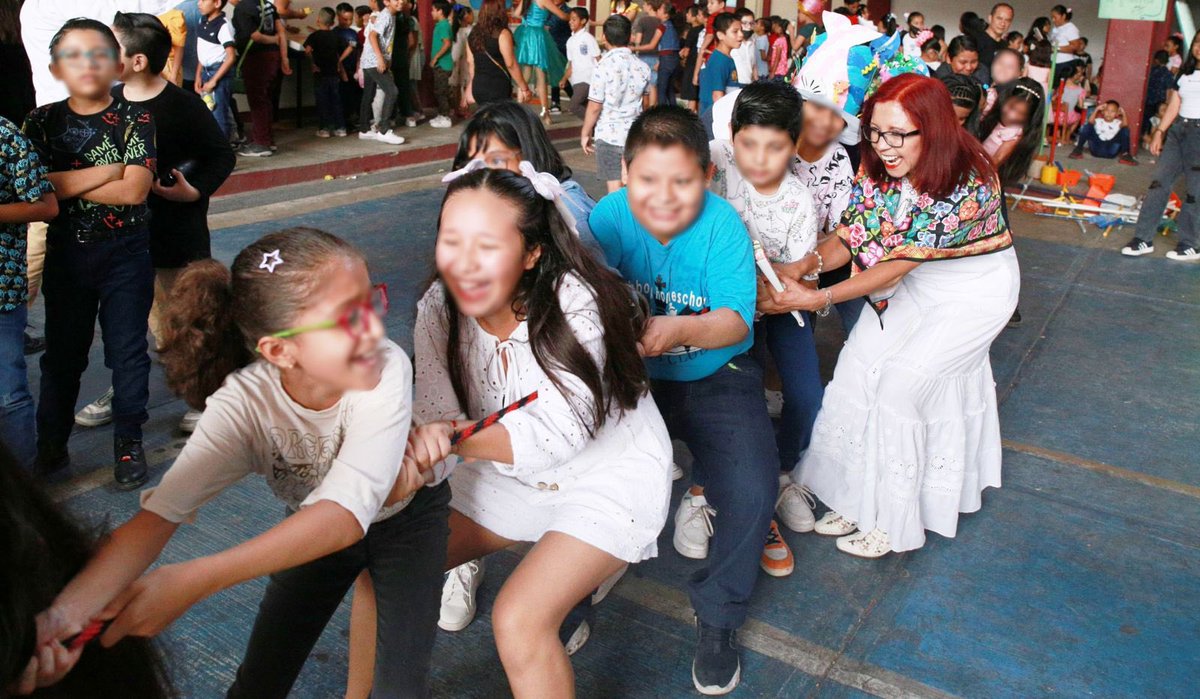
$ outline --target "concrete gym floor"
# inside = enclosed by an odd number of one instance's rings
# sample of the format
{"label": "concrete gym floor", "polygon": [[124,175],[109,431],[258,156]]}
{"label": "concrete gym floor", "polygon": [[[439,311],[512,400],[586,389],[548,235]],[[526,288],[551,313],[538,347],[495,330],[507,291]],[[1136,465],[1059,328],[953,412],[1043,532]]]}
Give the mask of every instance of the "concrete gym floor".
{"label": "concrete gym floor", "polygon": [[[829,538],[784,532],[797,558],[795,574],[781,580],[762,575],[744,631],[742,697],[1028,697],[1033,696],[1168,697],[1193,695],[1200,677],[1200,461],[1196,454],[1200,400],[1200,267],[1163,260],[1174,239],[1159,238],[1159,249],[1149,258],[1127,259],[1117,253],[1131,229],[1104,238],[1095,229],[1015,211],[1013,220],[1023,277],[1023,327],[1004,331],[992,350],[1005,444],[1004,488],[986,492],[982,512],[962,517],[956,540],[932,535],[923,549],[870,562],[839,554]],[[415,301],[430,272],[442,163],[228,197],[213,202],[213,252],[225,261],[260,234],[296,224],[324,228],[348,238],[367,252],[375,279],[389,283],[394,307],[387,321],[390,336],[410,351]],[[697,565],[674,552],[669,522],[656,559],[634,567],[599,609],[591,642],[573,659],[580,697],[694,697],[690,676],[693,628],[683,581]],[[175,681],[187,697],[222,697],[239,663],[264,584],[261,579],[220,593],[191,609],[163,637]],[[490,631],[489,607],[518,554],[504,551],[491,559],[476,622],[461,633],[439,635],[434,657],[433,692],[441,697],[501,697],[509,694]],[[261,481],[249,479],[229,489],[202,511],[195,526],[182,527],[163,555],[168,563],[205,555],[235,544],[278,522],[282,510]],[[137,509],[137,496],[111,487],[109,428],[77,431],[71,441],[75,464],[70,478],[51,485],[56,496],[84,521],[120,524]],[[319,642],[293,690],[296,697],[340,697],[345,686],[348,598]],[[146,440],[156,480],[183,444],[176,426],[185,406],[168,393],[156,366]],[[1087,160],[1081,165],[1118,174],[1117,191],[1141,195],[1154,168],[1147,158],[1138,169]],[[843,337],[836,322],[821,322],[818,334],[824,373],[830,373]],[[97,341],[80,400],[81,407],[109,385]],[[590,160],[576,150],[565,151],[579,178],[594,195],[604,192]]]}

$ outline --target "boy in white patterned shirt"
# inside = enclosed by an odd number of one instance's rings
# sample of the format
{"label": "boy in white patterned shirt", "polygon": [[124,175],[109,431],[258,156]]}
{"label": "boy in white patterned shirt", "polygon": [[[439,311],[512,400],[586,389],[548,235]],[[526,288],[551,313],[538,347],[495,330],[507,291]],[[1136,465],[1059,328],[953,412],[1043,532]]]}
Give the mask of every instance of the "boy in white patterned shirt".
{"label": "boy in white patterned shirt", "polygon": [[603,27],[605,41],[609,48],[593,71],[588,98],[589,102],[581,133],[581,146],[586,154],[596,154],[598,175],[605,179],[610,193],[622,187],[622,163],[625,141],[631,126],[642,110],[642,96],[648,92],[650,81],[650,68],[628,49],[632,28],[630,21],[622,15],[613,15],[606,20]]}
{"label": "boy in white patterned shirt", "polygon": [[[743,220],[753,240],[759,242],[780,279],[786,286],[805,283],[793,268],[815,248],[819,223],[810,191],[791,169],[802,127],[803,100],[795,89],[783,82],[755,82],[740,91],[733,107],[731,125],[732,141],[714,140],[710,145],[715,170],[709,189],[729,201]],[[775,511],[786,527],[799,532],[812,531],[815,521],[801,488],[790,476],[808,443],[823,394],[810,315],[801,311],[802,326],[791,313],[792,309],[776,304],[765,279],[760,273],[754,351],[763,360],[769,351],[783,384],[783,407],[776,439],[780,462],[780,495]],[[775,577],[791,574],[795,560],[773,521],[761,561],[762,570]]]}

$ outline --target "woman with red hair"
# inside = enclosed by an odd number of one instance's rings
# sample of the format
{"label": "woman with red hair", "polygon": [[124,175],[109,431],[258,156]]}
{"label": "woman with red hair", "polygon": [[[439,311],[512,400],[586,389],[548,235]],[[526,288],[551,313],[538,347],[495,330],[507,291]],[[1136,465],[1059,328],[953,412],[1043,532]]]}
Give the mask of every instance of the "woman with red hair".
{"label": "woman with red hair", "polygon": [[811,444],[801,461],[801,481],[832,509],[815,525],[818,533],[838,536],[838,550],[868,559],[923,546],[926,528],[953,538],[959,513],[979,510],[983,488],[1000,486],[1001,450],[996,396],[988,350],[1016,307],[1020,276],[995,172],[979,142],[958,124],[946,87],[938,80],[908,73],[887,81],[865,105],[861,121],[866,142],[861,168],[838,230],[800,263],[797,277],[851,263],[852,277],[828,288],[812,289],[790,279],[783,293],[764,287],[759,310],[772,313],[806,309],[825,316],[834,303],[867,296],[879,320],[864,319],[855,325],[840,356],[815,425]]}

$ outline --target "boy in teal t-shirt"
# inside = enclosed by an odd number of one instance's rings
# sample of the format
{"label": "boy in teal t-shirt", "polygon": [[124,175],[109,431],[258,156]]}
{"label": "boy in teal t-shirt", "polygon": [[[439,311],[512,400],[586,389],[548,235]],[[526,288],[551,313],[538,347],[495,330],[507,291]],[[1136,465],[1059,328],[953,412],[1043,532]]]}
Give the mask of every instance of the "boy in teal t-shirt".
{"label": "boy in teal t-shirt", "polygon": [[452,91],[450,80],[454,65],[452,54],[453,39],[451,24],[449,18],[452,6],[445,0],[435,0],[432,5],[431,16],[435,23],[432,35],[430,65],[433,71],[435,96],[439,115],[430,121],[431,126],[437,128],[446,128],[452,125],[450,114],[452,107],[451,103]]}
{"label": "boy in teal t-shirt", "polygon": [[716,45],[699,74],[698,88],[699,112],[706,124],[711,124],[711,116],[704,117],[711,110],[714,103],[726,94],[731,88],[740,87],[752,77],[738,75],[735,63],[729,53],[741,45],[743,38],[740,24],[734,20],[732,14],[717,16],[713,23]]}
{"label": "boy in teal t-shirt", "polygon": [[623,152],[628,185],[602,199],[592,211],[588,222],[608,262],[648,301],[651,313],[638,344],[649,370],[653,397],[673,438],[685,441],[694,457],[692,476],[697,486],[684,495],[675,519],[674,547],[685,557],[709,559],[710,565],[694,574],[688,589],[700,628],[693,666],[693,683],[703,695],[729,692],[739,683],[740,669],[735,632],[745,621],[778,492],[778,455],[764,397],[762,367],[747,353],[753,342],[752,327],[757,295],[755,262],[748,232],[732,205],[706,190],[710,153],[704,129],[696,115],[678,106],[658,106],[644,112],[631,125]]}

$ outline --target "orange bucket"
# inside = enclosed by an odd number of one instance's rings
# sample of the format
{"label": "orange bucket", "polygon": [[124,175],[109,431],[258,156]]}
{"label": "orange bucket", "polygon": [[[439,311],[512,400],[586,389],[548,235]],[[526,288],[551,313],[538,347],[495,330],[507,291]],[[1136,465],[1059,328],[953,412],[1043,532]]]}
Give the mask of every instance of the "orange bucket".
{"label": "orange bucket", "polygon": [[1057,184],[1064,187],[1075,187],[1080,181],[1083,174],[1081,171],[1067,169],[1058,173]]}

